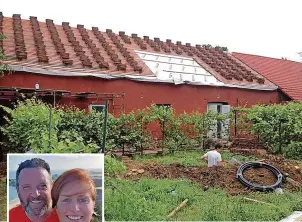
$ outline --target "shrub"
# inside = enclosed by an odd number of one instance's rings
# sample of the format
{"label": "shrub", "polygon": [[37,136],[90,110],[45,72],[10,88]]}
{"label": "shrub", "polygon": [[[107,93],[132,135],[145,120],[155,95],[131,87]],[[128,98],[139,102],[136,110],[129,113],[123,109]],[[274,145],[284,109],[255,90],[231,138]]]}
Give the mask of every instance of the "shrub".
{"label": "shrub", "polygon": [[105,168],[104,172],[110,176],[113,176],[117,174],[122,173],[126,171],[126,166],[120,161],[115,158],[111,157],[107,155],[105,157],[105,165],[104,163]]}
{"label": "shrub", "polygon": [[285,153],[286,157],[298,160],[302,160],[302,142],[291,142],[288,146]]}

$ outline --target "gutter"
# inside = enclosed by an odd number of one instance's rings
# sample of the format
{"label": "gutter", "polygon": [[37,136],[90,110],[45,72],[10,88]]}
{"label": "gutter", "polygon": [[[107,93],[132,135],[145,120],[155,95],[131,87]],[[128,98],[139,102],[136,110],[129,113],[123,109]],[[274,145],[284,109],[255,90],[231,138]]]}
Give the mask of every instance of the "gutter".
{"label": "gutter", "polygon": [[221,82],[214,84],[210,84],[198,82],[187,81],[183,81],[175,79],[166,79],[168,80],[159,79],[154,76],[142,76],[134,75],[130,73],[120,74],[114,74],[98,73],[98,74],[78,72],[71,72],[59,70],[51,70],[15,65],[10,65],[14,71],[20,71],[45,75],[59,76],[80,77],[95,77],[105,79],[128,79],[133,81],[146,82],[165,83],[169,83],[177,85],[183,84],[192,85],[201,85],[206,86],[225,87],[233,88],[250,89],[256,90],[273,91],[279,88],[276,86],[262,86],[255,84],[226,84]]}

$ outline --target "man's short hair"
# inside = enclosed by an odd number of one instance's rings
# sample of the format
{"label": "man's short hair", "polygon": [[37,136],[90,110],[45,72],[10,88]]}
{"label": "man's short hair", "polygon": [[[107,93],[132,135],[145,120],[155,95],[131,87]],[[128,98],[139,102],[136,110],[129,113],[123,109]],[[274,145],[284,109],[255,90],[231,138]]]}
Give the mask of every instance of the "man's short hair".
{"label": "man's short hair", "polygon": [[42,159],[38,158],[33,158],[20,163],[19,166],[16,172],[16,187],[20,186],[19,185],[19,175],[22,170],[28,168],[41,168],[45,169],[51,176],[50,168],[48,163]]}
{"label": "man's short hair", "polygon": [[217,149],[222,148],[222,144],[218,143],[215,144],[215,149]]}

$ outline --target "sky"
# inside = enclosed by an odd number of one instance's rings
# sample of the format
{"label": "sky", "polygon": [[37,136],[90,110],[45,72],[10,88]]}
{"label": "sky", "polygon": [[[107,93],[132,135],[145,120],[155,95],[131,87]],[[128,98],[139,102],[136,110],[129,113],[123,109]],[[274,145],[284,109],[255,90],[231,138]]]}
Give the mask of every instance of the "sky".
{"label": "sky", "polygon": [[24,161],[33,158],[40,158],[44,160],[49,163],[51,171],[52,170],[65,170],[74,168],[91,169],[102,169],[104,160],[103,159],[103,154],[41,154],[43,155],[35,154],[14,154],[9,156],[9,170],[17,170],[19,164]]}
{"label": "sky", "polygon": [[72,27],[81,24],[89,29],[93,26],[99,27],[102,32],[109,28],[115,32],[124,31],[129,35],[135,33],[141,36],[158,37],[162,40],[170,39],[174,42],[179,41],[183,43],[220,45],[228,47],[229,51],[266,56],[276,58],[286,57],[291,60],[302,61],[302,57],[297,53],[302,52],[302,12],[302,0],[296,0],[211,0],[96,0],[77,1],[63,0],[51,0],[47,1],[35,0],[0,0],[0,9],[6,17],[15,14],[21,14],[22,19],[27,19],[31,16],[37,16],[39,21],[45,21],[45,19],[53,19],[55,24],[60,24],[64,21],[69,22]]}

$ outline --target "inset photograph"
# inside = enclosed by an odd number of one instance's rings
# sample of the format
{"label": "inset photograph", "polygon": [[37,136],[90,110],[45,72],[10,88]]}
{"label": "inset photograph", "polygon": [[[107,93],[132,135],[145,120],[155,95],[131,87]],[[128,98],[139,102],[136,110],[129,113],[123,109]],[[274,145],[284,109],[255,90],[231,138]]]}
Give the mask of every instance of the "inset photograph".
{"label": "inset photograph", "polygon": [[7,198],[8,212],[8,221],[12,222],[21,221],[66,222],[74,221],[81,222],[98,222],[102,220],[104,214],[103,209],[103,178],[104,154],[8,154],[8,176],[9,180],[7,186],[8,193]]}

